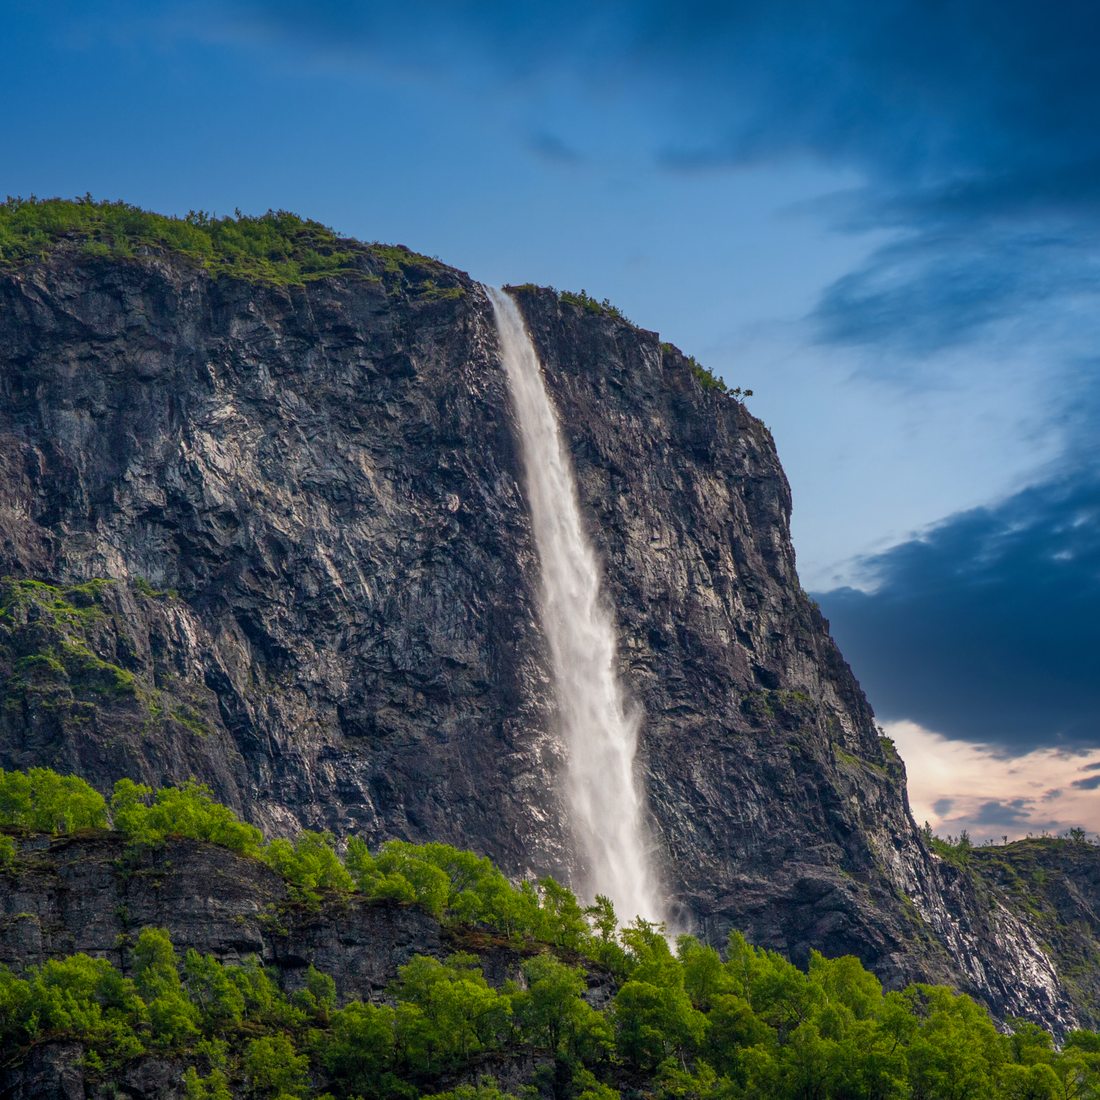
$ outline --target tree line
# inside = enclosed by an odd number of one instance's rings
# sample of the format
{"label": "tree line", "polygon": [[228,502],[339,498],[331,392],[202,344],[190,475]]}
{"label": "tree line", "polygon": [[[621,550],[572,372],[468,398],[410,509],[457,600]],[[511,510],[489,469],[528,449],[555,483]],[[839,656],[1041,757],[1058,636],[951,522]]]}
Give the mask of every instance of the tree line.
{"label": "tree line", "polygon": [[79,954],[18,972],[0,967],[0,1044],[5,1064],[16,1062],[37,1044],[62,1039],[82,1043],[87,1074],[104,1082],[134,1060],[154,1055],[171,1060],[188,1100],[222,1100],[238,1096],[486,1100],[556,1098],[570,1100],[963,1100],[1089,1100],[1100,1097],[1100,1034],[1077,1030],[1057,1047],[1048,1031],[1021,1020],[1000,1031],[983,1007],[948,988],[921,984],[890,992],[853,957],[830,959],[814,952],[806,971],[732,933],[722,952],[687,935],[670,944],[662,929],[640,919],[622,928],[606,897],[587,907],[554,880],[514,885],[485,858],[444,845],[391,842],[373,852],[357,837],[341,848],[324,833],[268,841],[195,783],[155,790],[123,779],[108,801],[79,778],[33,769],[0,773],[3,876],[19,873],[21,834],[117,830],[135,846],[160,845],[171,837],[189,837],[229,848],[277,870],[300,902],[313,906],[349,893],[425,908],[451,929],[473,929],[490,946],[514,948],[513,979],[493,986],[473,953],[412,957],[378,1001],[347,1000],[331,977],[310,967],[300,988],[288,990],[256,958],[231,966],[191,949],[180,955],[165,928],[144,928],[123,947],[124,969]]}

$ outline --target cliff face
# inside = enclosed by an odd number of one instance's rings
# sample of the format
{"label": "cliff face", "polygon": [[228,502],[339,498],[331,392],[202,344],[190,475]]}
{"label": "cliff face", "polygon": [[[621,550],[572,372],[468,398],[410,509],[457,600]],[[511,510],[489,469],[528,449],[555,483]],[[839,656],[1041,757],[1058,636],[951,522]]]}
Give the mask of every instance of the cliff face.
{"label": "cliff face", "polygon": [[[223,800],[272,832],[319,825],[341,834],[443,840],[489,853],[511,873],[569,873],[575,858],[554,782],[562,759],[536,609],[537,573],[506,386],[484,292],[460,273],[411,255],[362,249],[359,272],[283,288],[213,278],[170,254],[111,261],[60,248],[45,261],[0,276],[0,571],[9,578],[0,597],[0,766],[73,769],[104,789],[122,775],[161,783],[200,778]],[[573,453],[582,497],[620,627],[621,676],[644,713],[641,760],[667,882],[687,923],[718,939],[731,926],[802,961],[811,949],[858,955],[890,982],[920,977],[957,984],[1003,1013],[1034,1015],[1057,1027],[1094,1018],[1090,1005],[1070,994],[1026,918],[926,851],[907,811],[902,762],[879,735],[863,694],[798,582],[788,530],[790,495],[768,431],[737,402],[702,387],[679,352],[606,312],[588,312],[548,291],[518,291]]]}
{"label": "cliff face", "polygon": [[[207,844],[177,839],[162,848],[139,850],[117,835],[50,842],[42,836],[22,841],[18,872],[0,873],[0,963],[17,971],[78,952],[106,959],[124,973],[131,974],[133,944],[143,927],[167,927],[181,957],[189,947],[231,966],[256,957],[287,993],[302,989],[311,963],[335,978],[341,1001],[377,998],[414,954],[443,957],[460,944],[448,943],[437,921],[419,909],[347,896],[311,908],[290,900],[284,879],[256,861]],[[168,1053],[132,1059],[108,1077],[90,1070],[80,1043],[45,1036],[15,1059],[9,1050],[0,1071],[0,1095],[17,1100],[71,1100],[86,1097],[183,1098],[185,1060]],[[487,975],[499,982],[518,973],[517,957],[499,950],[483,959]]]}
{"label": "cliff face", "polygon": [[130,971],[133,941],[144,927],[167,927],[181,956],[190,947],[234,966],[253,956],[272,966],[286,990],[302,989],[310,963],[336,978],[342,1000],[377,998],[413,954],[446,955],[448,948],[437,920],[418,908],[348,896],[311,907],[292,900],[282,877],[256,861],[206,843],[177,838],[160,848],[137,849],[119,835],[78,837],[51,842],[42,836],[22,841],[18,872],[4,874],[0,905],[0,964],[20,970],[80,952],[108,960],[125,973]]}

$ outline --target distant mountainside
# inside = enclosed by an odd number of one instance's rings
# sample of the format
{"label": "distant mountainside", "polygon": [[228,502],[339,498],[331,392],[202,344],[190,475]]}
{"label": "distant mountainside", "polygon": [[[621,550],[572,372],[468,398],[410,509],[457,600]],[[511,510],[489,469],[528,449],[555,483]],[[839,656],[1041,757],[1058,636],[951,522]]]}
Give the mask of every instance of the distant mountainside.
{"label": "distant mountainside", "polygon": [[[398,247],[362,245],[293,218],[175,222],[121,208],[6,208],[0,213],[0,766],[75,771],[103,790],[125,775],[157,784],[197,778],[248,819],[284,835],[304,826],[380,839],[441,840],[489,854],[511,874],[573,874],[577,861],[555,781],[562,761],[538,616],[536,564],[512,418],[490,307],[482,288],[461,272]],[[1044,879],[1020,874],[1019,848],[945,859],[929,851],[907,808],[904,769],[797,576],[788,528],[790,494],[768,430],[685,355],[588,296],[514,287],[572,449],[581,498],[619,626],[621,677],[643,712],[640,754],[663,867],[684,923],[719,943],[731,927],[803,964],[811,949],[856,955],[893,986],[918,978],[951,984],[984,1000],[997,1014],[1031,1016],[1058,1030],[1100,1020],[1096,971],[1100,860],[1089,846],[1027,849]]]}

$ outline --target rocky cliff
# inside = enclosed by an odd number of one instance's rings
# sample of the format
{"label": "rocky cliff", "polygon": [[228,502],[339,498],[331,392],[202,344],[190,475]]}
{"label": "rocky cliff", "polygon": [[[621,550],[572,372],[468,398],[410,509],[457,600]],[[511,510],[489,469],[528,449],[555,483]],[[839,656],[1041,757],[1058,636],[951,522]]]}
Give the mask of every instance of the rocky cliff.
{"label": "rocky cliff", "polygon": [[[118,834],[53,841],[40,837],[21,841],[18,872],[3,875],[0,896],[0,964],[19,971],[82,951],[131,973],[133,944],[142,927],[168,927],[180,956],[191,948],[232,966],[255,957],[287,992],[302,989],[311,964],[337,979],[341,1002],[377,997],[414,955],[445,956],[449,950],[468,946],[445,936],[436,920],[418,908],[345,897],[308,907],[290,897],[283,878],[253,859],[194,840],[177,840],[155,849],[137,850]],[[46,1034],[24,1051],[4,1050],[0,1063],[0,1095],[14,1100],[69,1099],[80,1097],[184,1098],[182,1079],[188,1059],[172,1051],[126,1060],[111,1076],[93,1071],[80,1042]],[[484,951],[481,963],[496,982],[519,971],[515,952]]]}
{"label": "rocky cliff", "polygon": [[[536,609],[536,567],[506,386],[485,293],[462,273],[408,252],[343,243],[355,257],[347,271],[289,286],[219,277],[166,250],[111,259],[68,244],[0,273],[0,664],[0,766],[72,769],[103,789],[122,775],[164,784],[196,776],[242,814],[276,833],[306,825],[369,838],[441,839],[488,853],[513,874],[571,872],[575,855],[555,786],[561,755]],[[906,807],[904,770],[797,577],[788,528],[790,494],[768,430],[739,403],[704,385],[679,351],[607,310],[539,288],[516,289],[573,452],[582,498],[621,631],[621,676],[644,714],[641,758],[664,874],[685,923],[718,940],[730,926],[801,961],[812,948],[857,955],[893,984],[917,977],[959,985],[1004,1014],[1032,1015],[1057,1028],[1098,1018],[1091,997],[1067,985],[1028,910],[996,883],[987,888],[927,851]]]}

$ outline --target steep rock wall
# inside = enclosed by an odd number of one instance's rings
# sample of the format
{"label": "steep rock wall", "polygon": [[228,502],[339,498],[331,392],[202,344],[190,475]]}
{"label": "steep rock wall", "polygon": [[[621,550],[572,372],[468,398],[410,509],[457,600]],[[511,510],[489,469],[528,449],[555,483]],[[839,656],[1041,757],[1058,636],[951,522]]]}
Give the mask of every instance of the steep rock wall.
{"label": "steep rock wall", "polygon": [[[370,838],[442,839],[489,853],[512,873],[569,873],[575,856],[554,783],[562,759],[534,604],[538,584],[510,408],[488,303],[477,284],[431,260],[362,250],[360,272],[284,288],[213,279],[171,254],[110,261],[59,248],[46,260],[0,277],[0,574],[12,576],[0,598],[0,765],[71,768],[103,788],[124,774],[160,783],[196,777],[251,819],[276,832],[317,825]],[[1064,1028],[1079,1014],[1027,920],[975,891],[925,849],[906,807],[903,764],[877,730],[863,694],[798,582],[788,528],[790,496],[769,432],[739,403],[702,387],[680,352],[606,311],[587,311],[547,290],[517,290],[574,455],[583,502],[621,630],[621,676],[644,713],[641,760],[666,880],[685,923],[718,940],[733,926],[801,961],[811,949],[857,954],[891,983],[918,977],[955,983],[1005,1013],[1031,1014]]]}

